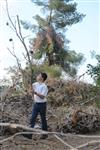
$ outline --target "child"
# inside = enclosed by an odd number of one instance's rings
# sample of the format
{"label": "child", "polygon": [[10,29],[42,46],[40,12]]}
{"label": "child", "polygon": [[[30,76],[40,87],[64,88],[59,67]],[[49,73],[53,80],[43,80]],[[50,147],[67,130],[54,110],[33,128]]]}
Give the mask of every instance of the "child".
{"label": "child", "polygon": [[[47,78],[47,74],[45,73],[40,73],[36,78],[37,82],[33,83],[32,86],[32,92],[34,95],[34,104],[32,112],[32,115],[30,123],[31,127],[34,128],[37,116],[39,115],[37,114],[40,114],[42,126],[42,130],[47,131],[47,127],[46,114],[47,101],[46,97],[48,92],[47,84],[46,86],[45,81]],[[32,134],[28,134],[30,135],[23,135],[26,137],[30,139],[32,139]],[[43,139],[47,138],[47,135],[45,134],[43,134],[41,138]]]}

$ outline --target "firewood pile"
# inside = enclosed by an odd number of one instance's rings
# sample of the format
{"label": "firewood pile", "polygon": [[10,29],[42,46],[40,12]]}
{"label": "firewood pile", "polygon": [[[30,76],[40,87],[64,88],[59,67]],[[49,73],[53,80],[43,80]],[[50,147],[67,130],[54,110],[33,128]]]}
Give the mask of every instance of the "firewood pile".
{"label": "firewood pile", "polygon": [[98,111],[92,112],[94,113],[89,113],[85,111],[83,111],[80,109],[77,110],[71,114],[72,113],[67,114],[66,118],[64,119],[64,123],[61,124],[63,125],[58,125],[57,127],[57,131],[59,131],[65,133],[73,133],[80,134],[78,133],[84,134],[93,133],[97,131],[97,133],[100,129],[100,115]]}

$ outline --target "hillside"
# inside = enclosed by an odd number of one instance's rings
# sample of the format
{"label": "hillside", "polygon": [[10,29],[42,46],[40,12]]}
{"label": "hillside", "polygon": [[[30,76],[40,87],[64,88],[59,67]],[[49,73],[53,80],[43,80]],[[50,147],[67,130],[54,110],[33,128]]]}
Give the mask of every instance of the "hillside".
{"label": "hillside", "polygon": [[[34,150],[38,149],[45,150],[67,150],[72,149],[83,150],[87,149],[90,150],[94,149],[99,150],[100,148],[99,140],[100,136],[100,118],[99,101],[100,99],[99,90],[95,87],[82,82],[70,81],[65,82],[65,81],[54,79],[48,79],[47,84],[49,89],[48,100],[47,118],[48,126],[48,138],[45,140],[40,139],[41,132],[39,131],[33,132],[33,139],[31,140],[27,139],[20,134],[20,132],[30,131],[19,127],[16,128],[12,126],[1,127],[0,134],[0,146],[2,150]],[[28,128],[30,119],[32,107],[33,100],[30,94],[24,93],[25,94],[20,93],[15,94],[13,89],[6,97],[1,100],[0,105],[0,117],[1,123],[12,123],[27,126]],[[41,121],[39,116],[37,122],[37,127],[39,130]],[[16,135],[17,132],[20,135]]]}

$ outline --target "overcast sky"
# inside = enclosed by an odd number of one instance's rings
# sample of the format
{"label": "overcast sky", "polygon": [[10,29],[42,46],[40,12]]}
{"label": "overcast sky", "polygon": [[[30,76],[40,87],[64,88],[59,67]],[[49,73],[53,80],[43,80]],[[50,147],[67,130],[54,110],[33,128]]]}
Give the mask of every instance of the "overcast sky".
{"label": "overcast sky", "polygon": [[[71,50],[76,50],[74,51],[83,53],[87,60],[85,64],[82,66],[80,68],[79,74],[81,74],[85,72],[87,63],[95,64],[96,62],[91,59],[90,55],[90,51],[95,50],[99,55],[100,53],[100,43],[99,45],[100,37],[100,29],[99,31],[100,25],[100,15],[99,17],[100,11],[100,1],[98,0],[75,0],[78,4],[77,8],[79,12],[86,14],[86,16],[81,23],[76,24],[69,28],[66,34],[66,37],[71,41],[69,45]],[[24,61],[24,60],[22,56],[23,47],[22,46],[18,40],[13,32],[6,26],[7,18],[5,6],[5,0],[0,0],[0,78],[3,78],[5,75],[4,67],[5,68],[12,66],[17,63],[16,62],[15,60],[7,50],[7,47],[11,47],[12,46],[10,42],[9,44],[9,38],[13,38],[15,42],[16,52],[16,53],[21,60]],[[19,15],[22,20],[34,21],[32,19],[32,16],[39,13],[39,8],[35,7],[31,1],[32,0],[8,0],[10,14],[13,20],[17,14]],[[27,31],[24,31],[24,35],[30,35],[31,37],[31,32]]]}

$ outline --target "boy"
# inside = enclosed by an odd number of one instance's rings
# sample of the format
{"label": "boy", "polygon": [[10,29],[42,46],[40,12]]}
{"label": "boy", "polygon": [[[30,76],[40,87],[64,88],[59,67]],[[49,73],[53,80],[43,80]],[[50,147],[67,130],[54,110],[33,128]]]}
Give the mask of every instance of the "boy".
{"label": "boy", "polygon": [[[48,91],[48,89],[45,83],[45,81],[47,78],[47,74],[45,73],[41,73],[36,77],[36,81],[38,82],[33,83],[32,86],[32,92],[34,95],[34,104],[32,112],[32,115],[30,123],[31,127],[34,128],[37,116],[39,115],[37,114],[40,114],[42,126],[42,130],[47,131],[47,127],[46,114],[46,110],[47,102],[46,98]],[[32,134],[28,134],[30,135],[23,135],[26,137],[30,139],[32,139]],[[41,138],[43,139],[47,138],[47,135],[45,134],[43,134]]]}

